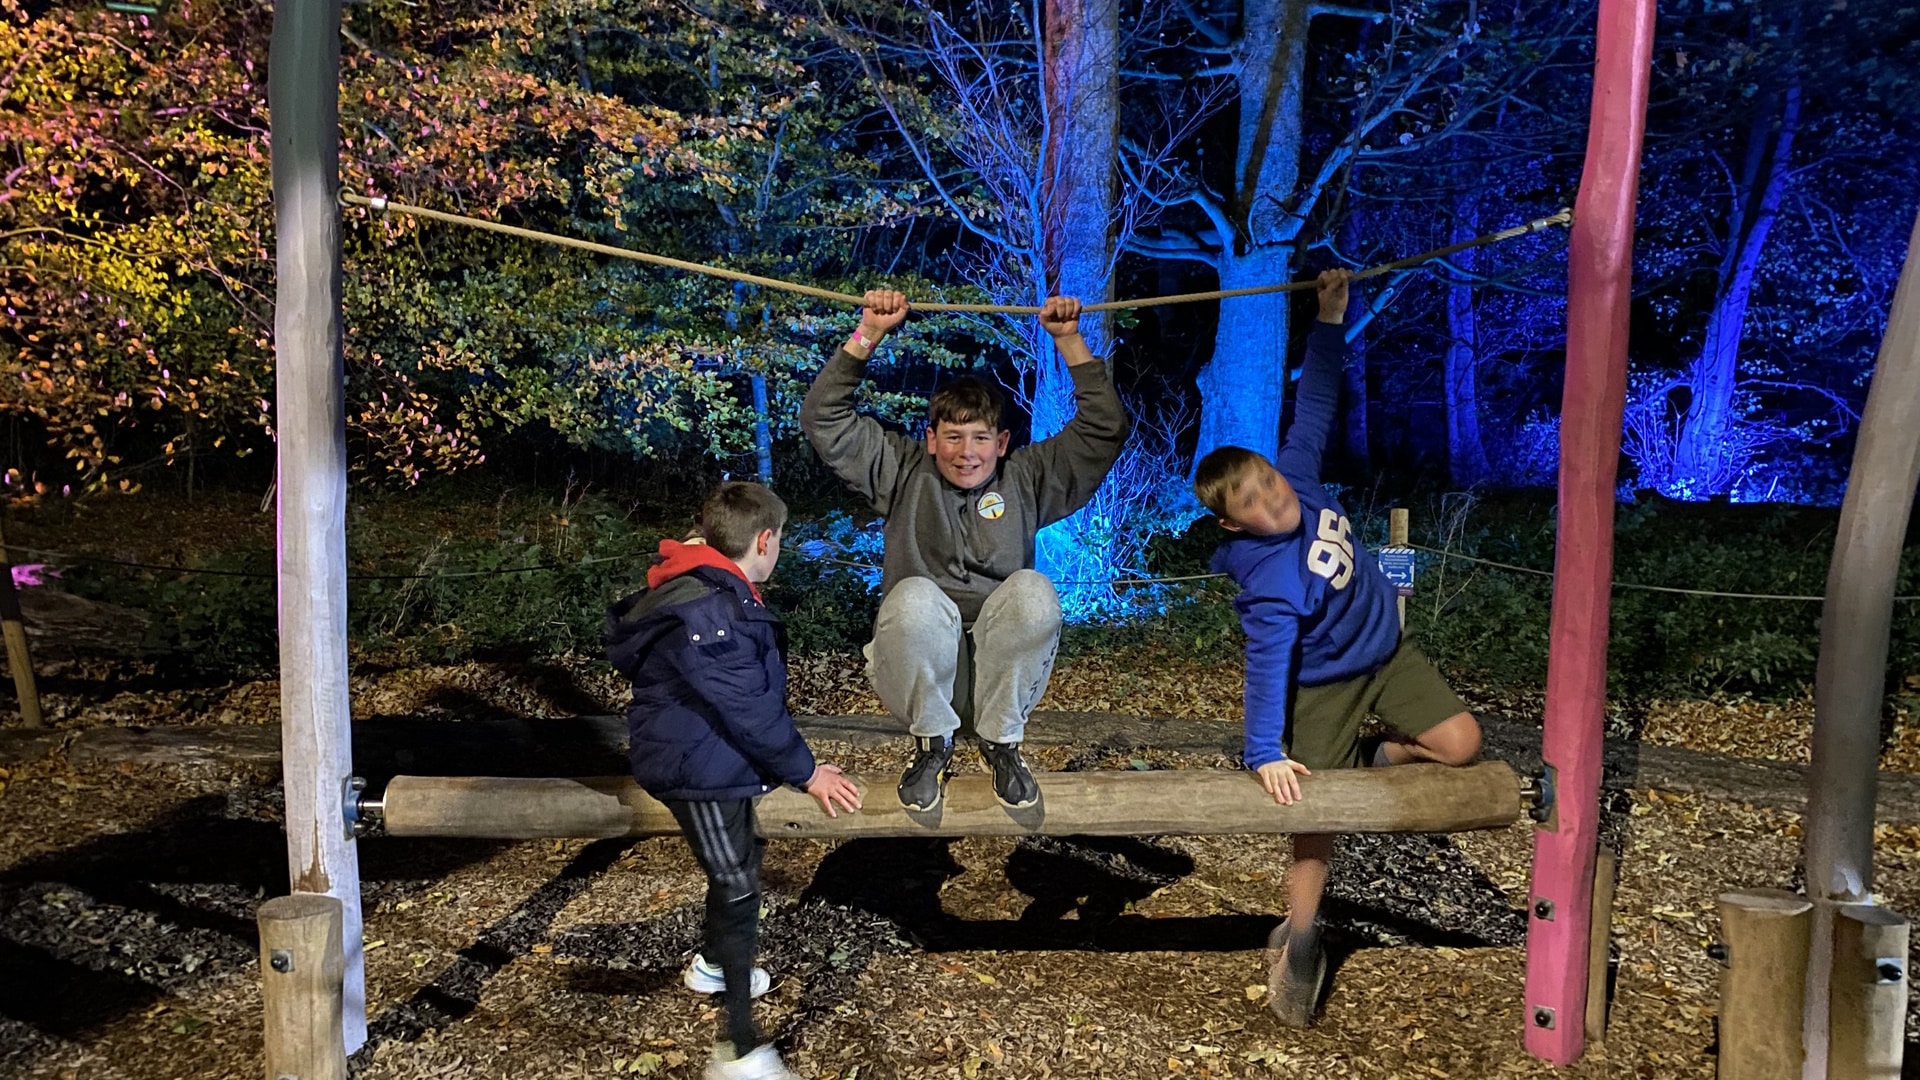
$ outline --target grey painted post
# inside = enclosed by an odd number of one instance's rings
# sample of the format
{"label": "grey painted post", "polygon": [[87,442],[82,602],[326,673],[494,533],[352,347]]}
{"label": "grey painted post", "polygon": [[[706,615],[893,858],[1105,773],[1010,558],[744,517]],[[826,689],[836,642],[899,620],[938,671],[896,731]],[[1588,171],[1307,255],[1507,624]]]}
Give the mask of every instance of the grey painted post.
{"label": "grey painted post", "polygon": [[1890,623],[1902,544],[1920,475],[1920,424],[1913,423],[1912,406],[1920,397],[1920,223],[1917,219],[1864,410],[1843,505],[1822,615],[1806,831],[1806,886],[1815,907],[1805,1006],[1808,1079],[1828,1076],[1829,999],[1835,905],[1870,900],[1873,882],[1872,845],[1876,795],[1879,723],[1885,685]]}
{"label": "grey painted post", "polygon": [[277,233],[275,411],[278,445],[278,608],[280,632],[283,760],[291,888],[296,892],[325,893],[341,901],[345,964],[342,1032],[347,1053],[359,1048],[366,1036],[360,885],[356,849],[344,826],[342,799],[351,768],[346,629],[345,519],[346,475],[337,193],[340,0],[281,0],[275,7],[269,74],[273,190]]}

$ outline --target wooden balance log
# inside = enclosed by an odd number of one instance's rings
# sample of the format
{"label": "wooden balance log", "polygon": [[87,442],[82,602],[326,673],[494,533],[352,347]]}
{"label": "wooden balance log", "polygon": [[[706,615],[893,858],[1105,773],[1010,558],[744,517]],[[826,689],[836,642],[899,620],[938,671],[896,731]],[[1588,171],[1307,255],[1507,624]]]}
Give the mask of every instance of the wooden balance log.
{"label": "wooden balance log", "polygon": [[[1484,762],[1460,768],[1428,764],[1328,771],[1301,779],[1303,800],[1287,807],[1275,803],[1252,772],[1237,770],[1098,771],[1035,773],[1042,797],[1034,807],[1013,810],[997,803],[986,773],[958,775],[950,781],[942,804],[929,812],[910,811],[898,803],[894,776],[851,777],[863,793],[864,809],[830,818],[807,794],[787,788],[774,789],[758,801],[759,832],[767,838],[849,839],[861,837],[1055,835],[1236,835],[1240,834],[1454,832],[1507,826],[1523,813],[1522,782],[1504,762]],[[670,812],[627,778],[396,777],[379,793],[361,797],[360,815],[393,836],[507,839],[675,836],[680,831]]]}

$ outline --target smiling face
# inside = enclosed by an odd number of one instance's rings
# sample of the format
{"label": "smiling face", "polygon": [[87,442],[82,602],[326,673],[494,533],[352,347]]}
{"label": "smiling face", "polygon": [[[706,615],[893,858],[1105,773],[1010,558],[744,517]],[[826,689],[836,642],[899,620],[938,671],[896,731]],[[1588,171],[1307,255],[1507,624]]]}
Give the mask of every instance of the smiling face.
{"label": "smiling face", "polygon": [[1256,536],[1275,536],[1290,533],[1300,526],[1301,512],[1298,497],[1289,482],[1269,462],[1258,460],[1249,464],[1227,493],[1219,520],[1223,528]]}
{"label": "smiling face", "polygon": [[968,491],[984,484],[994,475],[998,460],[1007,453],[1011,432],[997,429],[984,422],[975,421],[963,423],[941,422],[928,429],[927,447],[941,476],[956,487]]}

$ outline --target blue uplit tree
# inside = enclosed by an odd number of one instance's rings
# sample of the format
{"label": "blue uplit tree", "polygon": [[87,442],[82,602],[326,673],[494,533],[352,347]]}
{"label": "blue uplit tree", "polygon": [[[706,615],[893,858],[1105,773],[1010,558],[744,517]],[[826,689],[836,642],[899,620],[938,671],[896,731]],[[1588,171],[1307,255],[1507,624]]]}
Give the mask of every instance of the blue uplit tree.
{"label": "blue uplit tree", "polygon": [[[1197,34],[1192,80],[1222,80],[1232,87],[1232,153],[1208,157],[1197,147],[1191,164],[1181,173],[1178,203],[1188,214],[1134,238],[1132,248],[1151,257],[1189,260],[1210,267],[1223,290],[1270,284],[1294,277],[1308,252],[1336,233],[1345,194],[1354,171],[1414,156],[1465,131],[1520,90],[1571,36],[1582,11],[1551,7],[1544,14],[1513,12],[1513,26],[1496,22],[1475,4],[1434,0],[1379,9],[1317,0],[1252,0],[1238,5],[1181,5]],[[1288,297],[1270,294],[1222,302],[1212,357],[1197,376],[1202,408],[1197,454],[1231,443],[1271,454],[1277,449],[1290,325]],[[1358,46],[1331,29],[1323,46],[1309,47],[1317,15],[1378,24]],[[1319,74],[1309,92],[1308,71]]]}
{"label": "blue uplit tree", "polygon": [[[1120,73],[1134,41],[1159,38],[1151,16],[1136,16],[1122,35],[1119,0],[1026,0],[991,15],[978,11],[963,25],[928,3],[911,6],[907,32],[871,20],[841,42],[868,70],[868,84],[889,120],[889,137],[907,147],[917,178],[947,209],[958,239],[945,255],[956,276],[1005,304],[1037,304],[1052,294],[1074,295],[1089,303],[1111,298],[1117,253],[1125,241],[1158,210],[1156,185],[1167,172],[1157,157],[1185,138],[1206,109],[1205,97],[1147,95],[1147,106],[1122,111],[1128,83]],[[1060,585],[1070,617],[1121,603],[1109,583],[1139,569],[1148,532],[1137,525],[1144,520],[1162,521],[1168,498],[1141,490],[1146,478],[1175,492],[1183,489],[1170,436],[1132,440],[1114,474],[1082,512],[1040,534],[1038,567]],[[1010,388],[1029,413],[1035,441],[1057,433],[1073,414],[1072,383],[1037,319],[980,319],[977,337],[1002,348],[1019,375]],[[1081,327],[1095,355],[1110,364],[1115,344],[1111,315],[1089,315]],[[1122,138],[1145,170],[1122,177],[1117,166]]]}

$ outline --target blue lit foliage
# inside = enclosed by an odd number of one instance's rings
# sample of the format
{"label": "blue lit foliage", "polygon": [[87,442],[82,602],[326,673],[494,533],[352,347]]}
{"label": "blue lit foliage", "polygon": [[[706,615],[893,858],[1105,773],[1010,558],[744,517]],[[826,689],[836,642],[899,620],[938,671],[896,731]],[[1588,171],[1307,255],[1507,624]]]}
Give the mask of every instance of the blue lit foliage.
{"label": "blue lit foliage", "polygon": [[1910,131],[1911,110],[1920,103],[1920,71],[1884,62],[1883,47],[1912,39],[1916,15],[1869,5],[1807,25],[1796,6],[1715,11],[1693,19],[1661,65],[1643,175],[1636,273],[1653,326],[1637,333],[1625,450],[1636,472],[1627,484],[1678,499],[1831,503],[1838,501],[1846,448],[1897,280],[1920,178]]}
{"label": "blue lit foliage", "polygon": [[1063,609],[1069,621],[1122,618],[1161,610],[1167,598],[1164,587],[1133,585],[1114,587],[1115,579],[1149,577],[1147,549],[1155,536],[1182,534],[1203,512],[1193,497],[1173,438],[1185,425],[1185,416],[1144,416],[1137,406],[1135,431],[1126,448],[1089,505],[1074,516],[1042,531],[1039,537],[1040,566],[1059,586]]}

